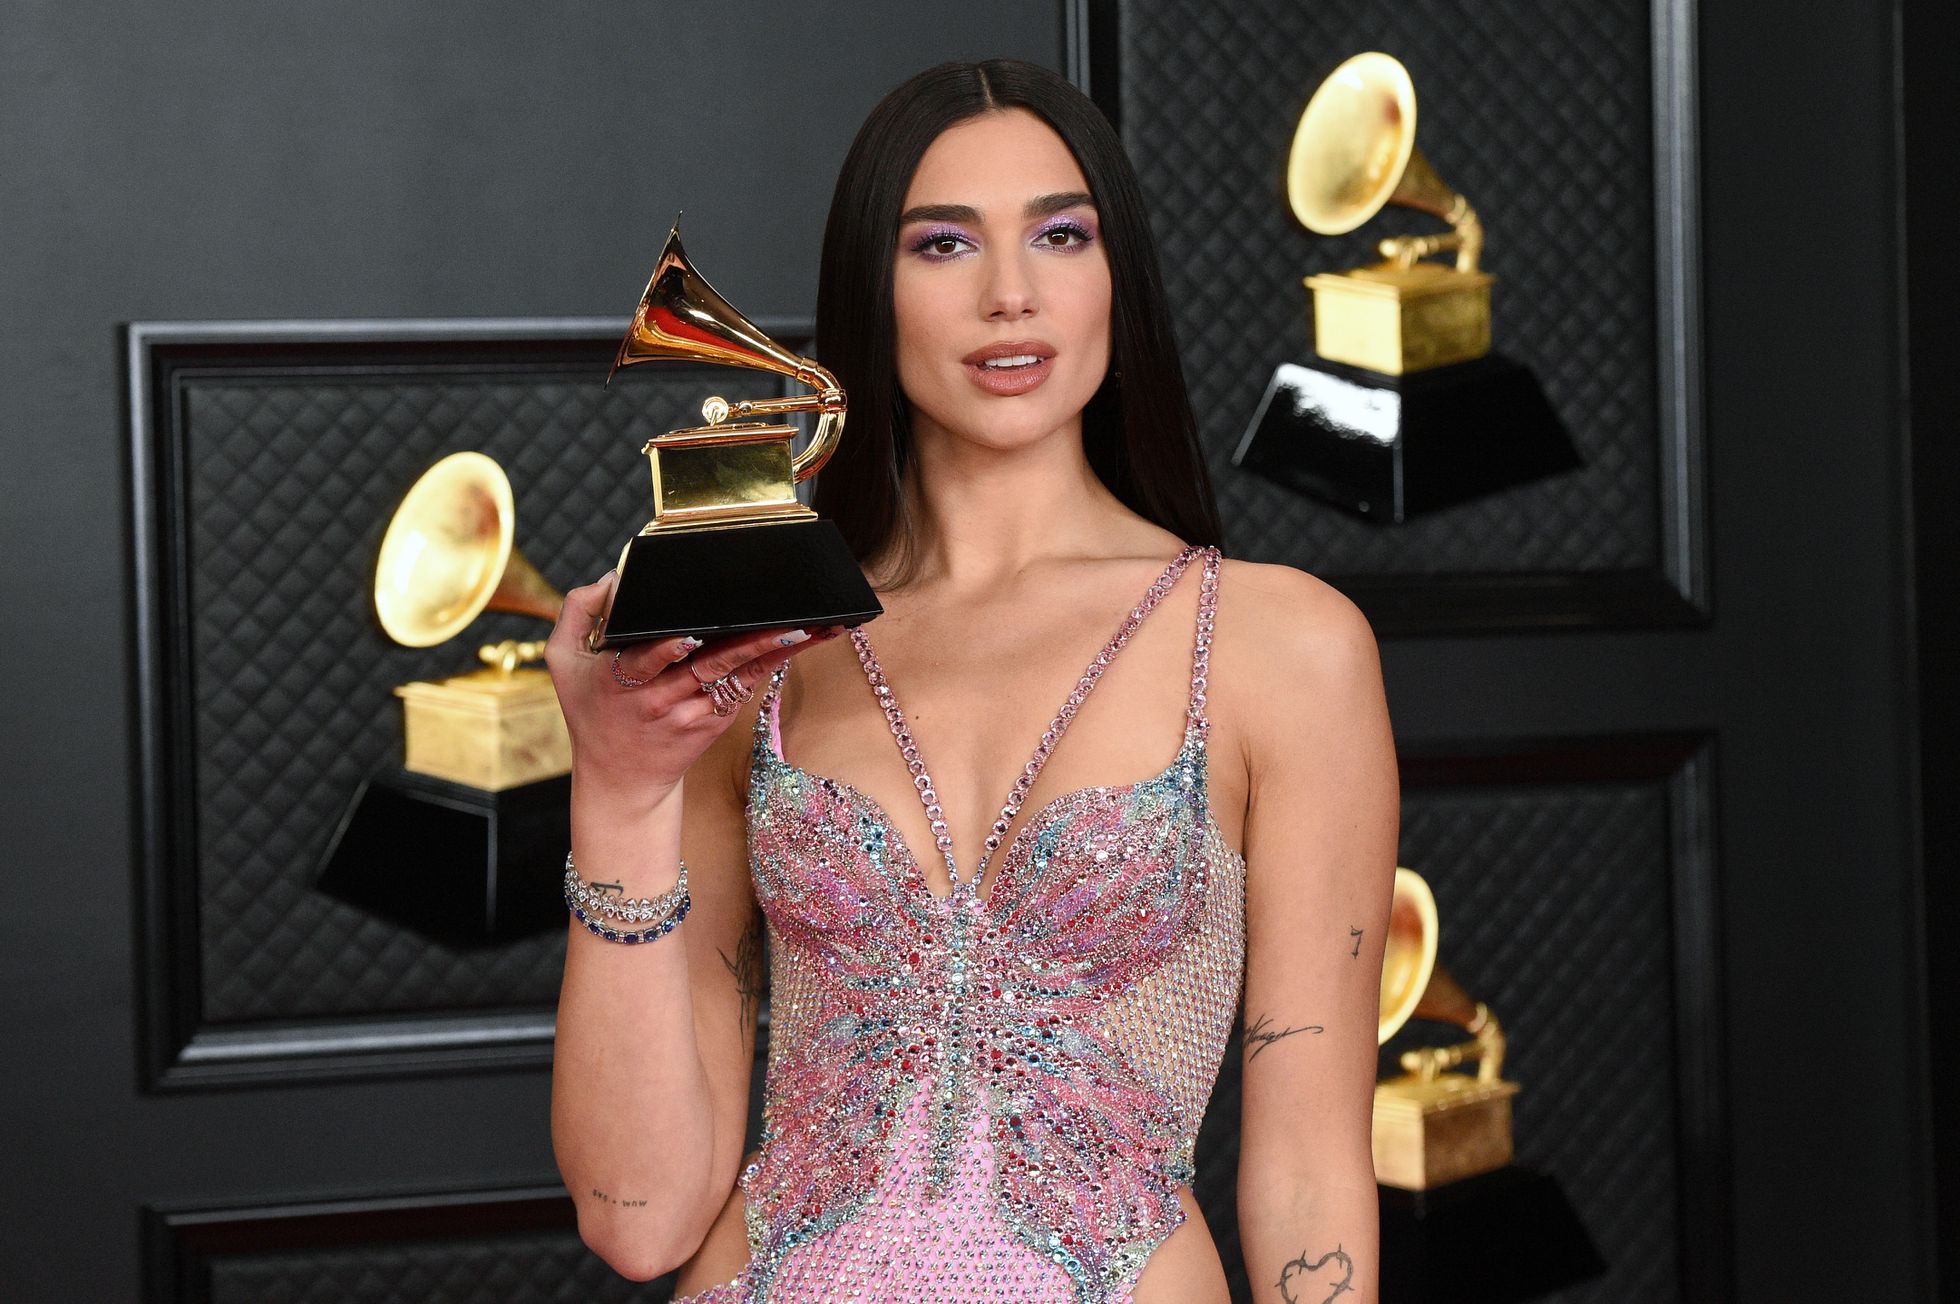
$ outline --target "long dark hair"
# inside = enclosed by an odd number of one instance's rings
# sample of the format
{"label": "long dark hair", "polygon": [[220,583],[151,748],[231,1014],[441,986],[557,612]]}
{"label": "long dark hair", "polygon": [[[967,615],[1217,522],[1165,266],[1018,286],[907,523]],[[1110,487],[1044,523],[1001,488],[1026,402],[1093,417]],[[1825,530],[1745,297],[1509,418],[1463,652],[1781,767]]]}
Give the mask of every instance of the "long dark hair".
{"label": "long dark hair", "polygon": [[1092,470],[1121,503],[1192,544],[1217,544],[1222,531],[1179,360],[1142,193],[1117,133],[1093,102],[1061,76],[1035,63],[991,59],[980,63],[945,63],[924,71],[892,90],[867,116],[841,168],[825,228],[816,313],[816,351],[848,393],[848,425],[836,453],[817,478],[814,507],[837,524],[861,563],[892,544],[899,563],[892,582],[902,582],[913,566],[914,546],[901,480],[911,457],[911,435],[897,377],[893,274],[898,218],[914,172],[927,147],[947,128],[984,113],[1015,107],[1030,111],[1054,129],[1073,154],[1098,209],[1100,230],[1111,273],[1111,375],[1083,410],[1083,446]]}

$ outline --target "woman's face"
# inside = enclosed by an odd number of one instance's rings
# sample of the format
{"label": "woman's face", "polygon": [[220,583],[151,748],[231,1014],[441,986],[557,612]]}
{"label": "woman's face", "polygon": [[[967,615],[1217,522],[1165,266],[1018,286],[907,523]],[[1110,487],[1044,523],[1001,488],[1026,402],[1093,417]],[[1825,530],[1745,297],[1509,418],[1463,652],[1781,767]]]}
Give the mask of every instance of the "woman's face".
{"label": "woman's face", "polygon": [[1071,153],[1053,129],[1024,108],[986,113],[947,129],[927,149],[906,192],[893,268],[898,377],[913,412],[914,435],[930,435],[926,422],[953,436],[1001,449],[1021,447],[1064,429],[1079,431],[1080,412],[1108,373],[1110,346],[1111,278],[1086,180]]}

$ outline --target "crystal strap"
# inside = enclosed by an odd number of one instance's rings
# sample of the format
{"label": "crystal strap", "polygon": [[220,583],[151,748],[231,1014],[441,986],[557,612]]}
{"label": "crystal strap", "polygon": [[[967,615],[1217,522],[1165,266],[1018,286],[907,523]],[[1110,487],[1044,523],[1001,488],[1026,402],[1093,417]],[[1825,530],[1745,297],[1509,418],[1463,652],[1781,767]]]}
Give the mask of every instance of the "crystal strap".
{"label": "crystal strap", "polygon": [[[1075,687],[1041,737],[1031,760],[1023,767],[984,842],[984,852],[972,877],[962,880],[956,870],[951,836],[933,783],[863,628],[853,628],[851,637],[874,694],[887,719],[926,813],[952,889],[975,894],[992,855],[999,847],[1034,782],[1090,691],[1148,614],[1164,598],[1193,559],[1209,550],[1191,545],[1170,562],[1081,675]],[[1190,711],[1202,719],[1204,647],[1201,643],[1194,673]],[[1208,636],[1209,615],[1201,615],[1200,639]]]}
{"label": "crystal strap", "polygon": [[1209,729],[1206,711],[1209,649],[1215,622],[1216,602],[1221,554],[1216,547],[1207,548],[1202,572],[1193,657],[1193,669],[1187,718],[1191,726],[1201,731]]}

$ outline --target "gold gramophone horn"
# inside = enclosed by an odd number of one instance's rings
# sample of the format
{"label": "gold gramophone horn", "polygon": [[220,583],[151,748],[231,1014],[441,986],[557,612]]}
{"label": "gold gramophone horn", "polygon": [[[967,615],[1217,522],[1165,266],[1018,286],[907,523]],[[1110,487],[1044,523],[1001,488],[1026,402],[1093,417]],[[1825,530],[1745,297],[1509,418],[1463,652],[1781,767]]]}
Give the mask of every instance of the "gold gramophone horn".
{"label": "gold gramophone horn", "polygon": [[374,603],[382,627],[396,642],[413,647],[433,646],[457,635],[485,610],[516,612],[555,622],[564,599],[513,546],[514,506],[510,481],[496,461],[479,452],[458,452],[436,462],[413,484],[389,523],[380,548],[374,584]]}
{"label": "gold gramophone horn", "polygon": [[1410,75],[1400,61],[1382,52],[1356,54],[1336,68],[1315,91],[1300,119],[1288,158],[1287,187],[1292,211],[1306,227],[1324,235],[1350,232],[1391,203],[1431,213],[1452,225],[1451,235],[1393,237],[1381,242],[1380,253],[1405,268],[1429,253],[1455,247],[1458,272],[1477,272],[1483,237],[1481,223],[1465,198],[1442,181],[1415,144],[1416,102]]}
{"label": "gold gramophone horn", "polygon": [[1396,867],[1382,974],[1378,1045],[1386,1043],[1415,1013],[1434,972],[1439,938],[1439,922],[1434,897],[1425,880],[1413,870]]}
{"label": "gold gramophone horn", "polygon": [[1411,1017],[1462,1027],[1477,1040],[1465,1046],[1416,1049],[1401,1056],[1404,1069],[1425,1078],[1472,1058],[1477,1059],[1479,1080],[1493,1083],[1500,1077],[1505,1044],[1500,1024],[1485,1003],[1473,1000],[1436,960],[1440,932],[1433,894],[1421,876],[1411,869],[1397,867],[1382,975],[1379,1044],[1385,1044]]}

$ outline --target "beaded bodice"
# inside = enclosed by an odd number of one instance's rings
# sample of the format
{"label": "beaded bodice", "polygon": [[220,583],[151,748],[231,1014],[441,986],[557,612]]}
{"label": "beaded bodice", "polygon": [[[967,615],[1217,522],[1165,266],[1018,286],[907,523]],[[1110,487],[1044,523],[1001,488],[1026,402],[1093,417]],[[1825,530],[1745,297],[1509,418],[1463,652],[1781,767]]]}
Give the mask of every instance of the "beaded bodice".
{"label": "beaded bodice", "polygon": [[[1235,1013],[1242,975],[1244,863],[1220,836],[1207,800],[1205,688],[1219,561],[1216,548],[1188,548],[1171,562],[1078,681],[1003,806],[985,847],[992,857],[1034,779],[1106,667],[1193,560],[1203,563],[1192,681],[1182,745],[1161,773],[1136,783],[1079,789],[1053,799],[1016,833],[983,895],[984,858],[970,876],[957,873],[936,791],[864,630],[852,632],[860,662],[918,788],[953,890],[937,895],[881,806],[847,783],[807,773],[782,757],[778,721],[783,669],[773,677],[756,722],[748,808],[752,877],[771,941],[771,1031],[761,1152],[742,1176],[752,1253],[745,1298],[805,1298],[791,1279],[826,1282],[842,1298],[846,1282],[872,1282],[862,1298],[1124,1299],[1150,1252],[1184,1220],[1176,1190],[1193,1178],[1193,1147]],[[898,1296],[878,1292],[880,1274],[914,1274]]]}

